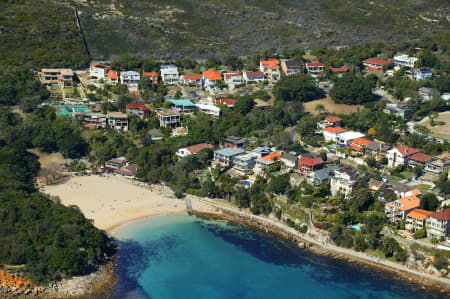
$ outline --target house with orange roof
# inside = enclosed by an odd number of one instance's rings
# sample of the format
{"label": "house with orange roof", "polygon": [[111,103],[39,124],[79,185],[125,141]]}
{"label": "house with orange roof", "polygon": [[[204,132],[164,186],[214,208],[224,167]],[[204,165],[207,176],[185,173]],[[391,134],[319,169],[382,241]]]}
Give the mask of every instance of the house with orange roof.
{"label": "house with orange roof", "polygon": [[107,75],[109,84],[114,85],[116,85],[119,81],[119,77],[117,73],[118,72],[112,71],[114,70],[109,70]]}
{"label": "house with orange roof", "polygon": [[389,64],[389,61],[381,59],[375,58],[370,58],[363,60],[363,64],[367,69],[375,71],[381,71],[383,70],[383,66]]}
{"label": "house with orange roof", "polygon": [[267,79],[273,82],[275,82],[279,80],[281,75],[280,72],[280,62],[278,59],[270,58],[269,59],[260,61],[260,71],[263,72],[266,78]]}
{"label": "house with orange roof", "polygon": [[409,148],[408,146],[404,145],[400,145],[386,152],[386,155],[388,159],[388,167],[393,168],[403,164],[407,164],[408,162],[409,157],[410,157],[415,154],[420,153],[421,153],[421,150],[413,148]]}
{"label": "house with orange roof", "polygon": [[192,145],[187,147],[181,148],[176,152],[176,155],[181,158],[187,156],[196,154],[202,150],[205,149],[210,148],[208,149],[213,149],[213,145],[206,143],[199,143],[201,144]]}
{"label": "house with orange roof", "polygon": [[234,72],[236,73],[225,73],[224,76],[224,82],[228,85],[230,89],[232,89],[237,85],[243,84],[244,83],[243,76],[238,72]]}
{"label": "house with orange roof", "polygon": [[149,118],[149,113],[150,111],[148,107],[143,104],[139,103],[128,103],[130,104],[126,104],[126,110],[127,114],[135,115],[136,116],[144,120]]}
{"label": "house with orange roof", "polygon": [[430,162],[433,160],[433,157],[429,155],[422,153],[417,153],[413,155],[411,155],[408,159],[408,165],[412,167],[416,167],[421,166],[419,167],[424,167]]}
{"label": "house with orange roof", "polygon": [[368,145],[372,143],[372,141],[368,139],[359,137],[352,140],[349,146],[354,150],[361,153],[364,153],[365,149]]}
{"label": "house with orange roof", "polygon": [[149,78],[149,79],[152,83],[153,84],[158,84],[158,73],[156,72],[143,72],[142,77],[145,78]]}
{"label": "house with orange roof", "polygon": [[270,166],[276,164],[281,163],[282,154],[279,152],[275,152],[262,157],[261,157],[256,160],[255,172],[257,173],[261,173]]}
{"label": "house with orange roof", "polygon": [[216,103],[218,103],[222,104],[228,107],[229,108],[233,108],[236,102],[236,100],[232,99],[218,99],[217,98]]}
{"label": "house with orange roof", "polygon": [[415,209],[419,207],[421,199],[415,196],[405,196],[407,197],[400,198],[394,201],[385,204],[385,214],[388,219],[393,223],[397,223],[404,219],[408,213]]}
{"label": "house with orange roof", "polygon": [[318,76],[321,73],[325,70],[325,66],[322,62],[318,61],[311,61],[313,62],[306,63],[306,67],[308,74],[309,74],[314,77]]}
{"label": "house with orange roof", "polygon": [[203,87],[207,90],[215,90],[218,84],[223,79],[221,73],[217,71],[206,71],[202,73],[202,79]]}
{"label": "house with orange roof", "polygon": [[338,138],[338,135],[345,132],[346,130],[340,127],[327,127],[322,130],[325,141],[330,141],[337,142]]}
{"label": "house with orange roof", "polygon": [[110,66],[109,65],[99,64],[94,64],[90,66],[90,76],[91,78],[99,80],[100,79],[106,79],[108,75],[108,71],[110,70]]}
{"label": "house with orange roof", "polygon": [[337,67],[339,68],[330,67],[330,69],[332,73],[337,75],[338,77],[342,76],[342,74],[349,71],[348,67],[344,65],[345,66]]}
{"label": "house with orange roof", "polygon": [[446,238],[449,236],[450,226],[450,207],[442,211],[436,212],[429,216],[426,221],[427,233],[427,237],[440,239],[441,238]]}
{"label": "house with orange roof", "polygon": [[199,87],[203,86],[202,85],[202,75],[200,74],[185,74],[181,76],[180,77],[180,83],[183,85]]}
{"label": "house with orange roof", "polygon": [[433,214],[434,214],[434,212],[421,209],[414,209],[409,213],[407,214],[405,227],[409,232],[413,233],[417,231],[426,227],[426,219]]}
{"label": "house with orange roof", "polygon": [[321,157],[315,157],[313,158],[305,156],[304,157],[300,157],[297,164],[300,171],[304,175],[310,172],[323,168],[324,164],[324,162]]}

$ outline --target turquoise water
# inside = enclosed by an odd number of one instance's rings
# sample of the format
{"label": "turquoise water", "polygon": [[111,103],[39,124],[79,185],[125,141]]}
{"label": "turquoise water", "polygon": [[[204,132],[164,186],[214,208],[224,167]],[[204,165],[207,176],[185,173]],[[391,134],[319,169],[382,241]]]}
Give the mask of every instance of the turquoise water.
{"label": "turquoise water", "polygon": [[413,285],[393,279],[385,274],[378,273],[373,270],[311,253],[277,238],[238,224],[231,224],[224,221],[210,220],[184,215],[174,215],[150,218],[132,223],[116,230],[114,234],[119,241],[121,249],[116,270],[119,277],[116,298],[288,298],[439,298],[439,294],[415,289]]}

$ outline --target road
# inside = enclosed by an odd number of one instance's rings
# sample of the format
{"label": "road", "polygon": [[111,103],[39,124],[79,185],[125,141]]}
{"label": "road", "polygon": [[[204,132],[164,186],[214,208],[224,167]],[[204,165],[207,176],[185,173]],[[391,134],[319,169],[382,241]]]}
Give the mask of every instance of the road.
{"label": "road", "polygon": [[380,89],[376,89],[373,93],[376,95],[380,96],[382,98],[379,100],[385,100],[392,103],[398,102],[394,99],[394,97],[389,94],[385,91]]}

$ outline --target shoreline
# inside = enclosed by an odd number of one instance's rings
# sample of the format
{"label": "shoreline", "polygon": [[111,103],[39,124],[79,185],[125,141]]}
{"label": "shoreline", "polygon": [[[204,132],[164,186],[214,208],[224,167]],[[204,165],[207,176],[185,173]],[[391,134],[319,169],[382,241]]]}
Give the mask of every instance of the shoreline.
{"label": "shoreline", "polygon": [[[160,185],[145,186],[144,184],[137,185],[128,179],[109,177],[101,177],[103,183],[116,184],[120,182],[128,184],[140,192],[149,192],[150,197],[147,205],[141,206],[137,209],[124,206],[115,213],[121,217],[114,218],[114,213],[108,215],[108,221],[96,222],[102,215],[96,214],[98,218],[94,220],[94,225],[103,230],[114,239],[114,231],[123,226],[146,218],[187,213],[185,200],[190,200],[192,204],[193,215],[200,217],[227,220],[250,226],[264,232],[273,234],[296,245],[303,243],[311,252],[368,267],[392,276],[397,279],[411,283],[416,283],[418,288],[436,290],[450,295],[450,279],[442,278],[408,268],[402,265],[388,261],[363,253],[348,249],[335,246],[324,241],[319,241],[314,235],[315,228],[309,227],[307,234],[302,234],[278,220],[264,216],[254,215],[247,211],[234,206],[207,198],[201,198],[191,195],[186,195],[184,200],[176,199],[171,190],[164,186]],[[63,184],[70,189],[71,179]],[[138,202],[143,199],[135,198],[133,202]],[[89,291],[78,295],[90,295]],[[62,197],[62,204],[74,204],[72,203],[65,203]],[[95,180],[94,177],[83,177]],[[158,189],[159,193],[153,190]],[[83,208],[79,208],[84,212]]]}

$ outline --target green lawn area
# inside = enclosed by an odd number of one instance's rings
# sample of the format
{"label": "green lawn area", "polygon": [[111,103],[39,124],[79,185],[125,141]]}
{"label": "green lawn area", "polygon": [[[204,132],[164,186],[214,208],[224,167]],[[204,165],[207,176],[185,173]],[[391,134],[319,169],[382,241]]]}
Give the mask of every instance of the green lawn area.
{"label": "green lawn area", "polygon": [[392,262],[396,262],[395,258],[393,256],[389,258],[386,258],[383,252],[379,249],[373,250],[369,249],[365,251],[366,253],[377,257],[383,259],[388,260]]}
{"label": "green lawn area", "polygon": [[414,172],[408,171],[404,171],[400,174],[405,178],[408,179],[413,177],[415,176]]}
{"label": "green lawn area", "polygon": [[426,190],[424,191],[430,190],[431,186],[432,185],[426,184],[418,184],[420,185],[416,185],[416,187],[422,190]]}

